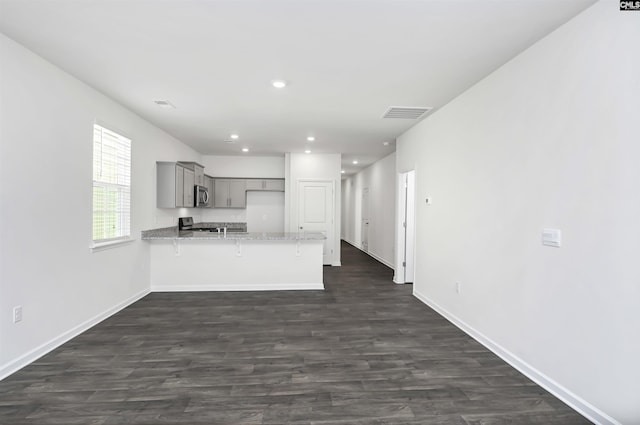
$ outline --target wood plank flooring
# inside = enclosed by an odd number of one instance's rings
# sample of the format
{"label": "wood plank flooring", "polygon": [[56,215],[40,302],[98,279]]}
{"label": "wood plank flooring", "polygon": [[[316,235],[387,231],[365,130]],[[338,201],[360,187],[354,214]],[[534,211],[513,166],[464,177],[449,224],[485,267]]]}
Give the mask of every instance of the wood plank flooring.
{"label": "wood plank flooring", "polygon": [[591,423],[498,358],[411,295],[412,286],[392,284],[392,270],[343,242],[343,267],[325,267],[325,291],[236,292],[220,293],[153,293],[11,376],[0,382],[0,423],[9,425],[32,424],[286,424],[415,425],[586,424]]}

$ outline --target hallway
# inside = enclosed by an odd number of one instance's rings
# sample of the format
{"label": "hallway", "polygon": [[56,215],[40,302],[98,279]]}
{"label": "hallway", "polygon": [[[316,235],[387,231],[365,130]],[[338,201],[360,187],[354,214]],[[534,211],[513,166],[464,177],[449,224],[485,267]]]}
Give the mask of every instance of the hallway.
{"label": "hallway", "polygon": [[342,267],[324,267],[326,291],[152,293],[0,383],[0,424],[23,424],[331,424],[460,424],[586,424],[590,423],[495,356],[411,295],[412,285],[393,285],[391,270],[350,245],[342,243]]}

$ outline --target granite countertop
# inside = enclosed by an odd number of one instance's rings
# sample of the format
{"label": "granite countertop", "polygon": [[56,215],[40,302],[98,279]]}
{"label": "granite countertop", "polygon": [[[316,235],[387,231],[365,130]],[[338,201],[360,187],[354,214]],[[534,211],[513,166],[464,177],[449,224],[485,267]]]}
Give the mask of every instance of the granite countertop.
{"label": "granite countertop", "polygon": [[177,226],[164,228],[142,231],[141,240],[209,240],[213,241],[222,240],[286,240],[294,241],[307,240],[325,240],[326,236],[318,232],[302,232],[298,233],[280,232],[269,233],[255,232],[227,232],[226,237],[221,233],[205,231],[179,231]]}

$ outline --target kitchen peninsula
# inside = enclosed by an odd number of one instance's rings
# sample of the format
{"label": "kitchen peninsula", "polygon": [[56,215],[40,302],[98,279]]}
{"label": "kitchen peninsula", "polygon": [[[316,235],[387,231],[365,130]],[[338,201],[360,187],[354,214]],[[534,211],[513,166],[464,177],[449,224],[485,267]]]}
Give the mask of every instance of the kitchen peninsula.
{"label": "kitchen peninsula", "polygon": [[179,226],[142,231],[142,239],[150,242],[150,276],[152,291],[230,291],[323,289],[323,267],[322,263],[324,234],[318,233],[274,233],[240,232],[209,231],[213,226],[207,223],[200,223],[199,227],[206,230],[178,230]]}

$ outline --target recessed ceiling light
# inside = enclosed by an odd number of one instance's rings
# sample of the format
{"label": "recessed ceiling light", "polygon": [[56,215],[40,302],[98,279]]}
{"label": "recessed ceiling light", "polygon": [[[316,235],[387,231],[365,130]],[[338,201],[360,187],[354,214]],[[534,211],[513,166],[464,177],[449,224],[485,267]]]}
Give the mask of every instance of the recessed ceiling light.
{"label": "recessed ceiling light", "polygon": [[155,103],[159,106],[164,108],[175,109],[177,108],[170,102],[166,100],[154,100],[154,104]]}
{"label": "recessed ceiling light", "polygon": [[242,152],[249,152],[249,148],[242,148]]}
{"label": "recessed ceiling light", "polygon": [[239,138],[239,135],[237,134],[231,134],[230,137],[231,139],[235,139],[234,140]]}
{"label": "recessed ceiling light", "polygon": [[358,162],[357,160],[353,160],[353,162],[351,162],[355,165],[359,163]]}
{"label": "recessed ceiling light", "polygon": [[278,88],[282,88],[286,87],[287,84],[286,81],[282,80],[272,80],[272,82],[271,83],[273,87]]}
{"label": "recessed ceiling light", "polygon": [[344,174],[345,172],[345,170],[341,170],[341,174]]}
{"label": "recessed ceiling light", "polygon": [[304,151],[304,153],[309,154],[311,153],[311,150],[308,149]]}
{"label": "recessed ceiling light", "polygon": [[315,137],[313,136],[309,136],[308,135],[307,140],[311,142],[315,141]]}
{"label": "recessed ceiling light", "polygon": [[384,144],[382,145],[386,146],[389,146],[390,142],[386,141],[382,143]]}

